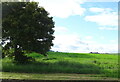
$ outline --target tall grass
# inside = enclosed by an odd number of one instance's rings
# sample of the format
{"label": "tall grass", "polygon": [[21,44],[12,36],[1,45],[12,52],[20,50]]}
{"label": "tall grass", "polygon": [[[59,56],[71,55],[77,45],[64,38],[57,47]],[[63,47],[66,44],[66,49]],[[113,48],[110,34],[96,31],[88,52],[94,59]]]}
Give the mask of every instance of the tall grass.
{"label": "tall grass", "polygon": [[2,61],[3,69],[4,72],[17,72],[34,73],[70,73],[87,74],[98,74],[109,77],[118,77],[118,55],[101,54],[95,54],[75,53],[67,53],[53,52],[49,52],[48,55],[48,59],[47,59],[43,56],[39,54],[34,53],[28,54],[27,55],[32,57],[36,59],[36,61],[28,64],[24,64],[24,65],[12,63],[12,60],[8,58],[4,58]]}

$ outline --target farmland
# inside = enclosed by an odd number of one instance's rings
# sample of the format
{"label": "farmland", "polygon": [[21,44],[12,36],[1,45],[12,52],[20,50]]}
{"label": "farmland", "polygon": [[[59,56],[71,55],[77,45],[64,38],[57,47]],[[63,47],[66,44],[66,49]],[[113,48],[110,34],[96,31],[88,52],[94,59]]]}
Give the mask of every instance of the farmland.
{"label": "farmland", "polygon": [[12,59],[11,59],[7,57],[3,59],[2,60],[2,77],[0,78],[7,79],[32,79],[49,80],[68,80],[75,79],[73,80],[88,79],[93,79],[91,80],[98,79],[113,79],[117,80],[118,78],[118,55],[116,54],[99,54],[81,53],[72,53],[54,52],[48,52],[48,58],[46,58],[42,55],[36,53],[26,54],[27,55],[31,57],[35,58],[36,61],[28,64],[18,64],[12,63]]}

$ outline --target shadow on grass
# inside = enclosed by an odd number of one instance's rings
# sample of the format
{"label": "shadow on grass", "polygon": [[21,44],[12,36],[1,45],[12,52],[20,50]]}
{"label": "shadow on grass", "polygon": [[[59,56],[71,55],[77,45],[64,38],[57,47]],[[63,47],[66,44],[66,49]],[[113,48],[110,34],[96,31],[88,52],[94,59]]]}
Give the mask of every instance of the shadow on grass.
{"label": "shadow on grass", "polygon": [[42,60],[53,60],[58,58],[45,58]]}
{"label": "shadow on grass", "polygon": [[87,54],[83,54],[73,53],[73,55],[67,55],[70,57],[76,58],[74,57],[79,58],[77,57],[82,58],[95,58],[95,57]]}
{"label": "shadow on grass", "polygon": [[71,73],[86,74],[100,74],[101,72],[101,71],[100,67],[97,66],[93,64],[82,64],[78,62],[63,61],[60,61],[52,63],[48,62],[34,62],[30,64],[20,65],[12,64],[14,63],[3,64],[3,71],[6,72],[18,72],[33,73]]}

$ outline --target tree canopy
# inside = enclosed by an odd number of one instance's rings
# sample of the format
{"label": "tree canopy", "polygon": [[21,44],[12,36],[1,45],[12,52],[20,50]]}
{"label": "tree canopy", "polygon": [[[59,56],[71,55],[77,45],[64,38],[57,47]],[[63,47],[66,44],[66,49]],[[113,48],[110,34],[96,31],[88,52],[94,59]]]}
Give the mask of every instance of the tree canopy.
{"label": "tree canopy", "polygon": [[50,50],[51,46],[53,46],[52,40],[54,39],[53,33],[54,33],[53,27],[54,29],[54,23],[52,19],[52,17],[50,17],[48,12],[42,7],[38,6],[38,3],[36,2],[5,2],[3,3],[2,4],[2,16],[2,46],[3,44],[4,45],[6,41],[10,41],[4,46],[3,47],[3,49],[6,50],[10,49],[14,49],[13,55],[15,56],[15,60],[19,61],[20,60],[21,60],[24,53],[24,51],[31,52],[35,52],[40,53],[44,55],[46,54],[46,52]]}

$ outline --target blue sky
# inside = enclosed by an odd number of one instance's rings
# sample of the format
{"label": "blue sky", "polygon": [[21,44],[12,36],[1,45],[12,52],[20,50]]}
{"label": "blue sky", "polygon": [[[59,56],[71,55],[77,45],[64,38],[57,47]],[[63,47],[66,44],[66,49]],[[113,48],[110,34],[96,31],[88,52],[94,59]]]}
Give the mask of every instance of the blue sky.
{"label": "blue sky", "polygon": [[[54,45],[52,48],[52,50],[57,51],[67,52],[84,53],[94,52],[107,53],[117,53],[118,49],[118,16],[118,2],[88,2],[81,0],[40,0],[40,4],[39,5],[44,7],[50,14],[50,16],[52,16],[55,23],[55,26],[54,31],[55,29],[54,37],[55,35],[55,40],[53,40]],[[36,1],[38,0],[34,0]]]}

